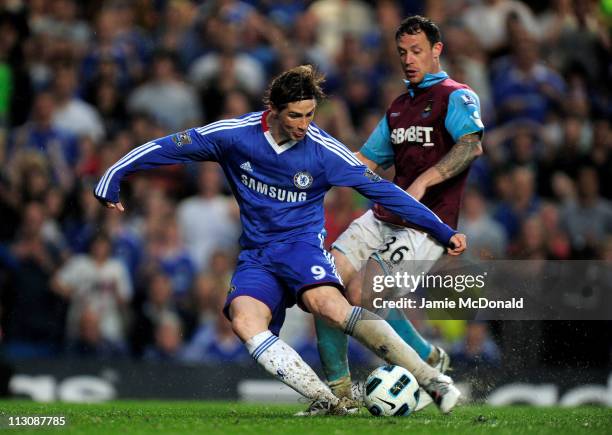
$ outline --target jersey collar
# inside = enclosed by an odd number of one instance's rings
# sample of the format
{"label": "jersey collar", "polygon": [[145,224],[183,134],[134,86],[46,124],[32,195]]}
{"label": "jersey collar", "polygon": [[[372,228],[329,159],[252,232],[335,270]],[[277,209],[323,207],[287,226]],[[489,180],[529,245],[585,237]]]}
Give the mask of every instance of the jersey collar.
{"label": "jersey collar", "polygon": [[[440,71],[436,73],[425,73],[423,80],[415,87],[422,88],[427,88],[439,83],[448,78],[448,74],[444,71]],[[411,96],[414,96],[413,88],[411,85],[410,81],[404,79],[404,82],[410,92]]]}
{"label": "jersey collar", "polygon": [[299,142],[292,140],[281,145],[277,144],[272,135],[270,131],[269,126],[267,122],[267,116],[270,112],[270,109],[263,112],[261,120],[262,129],[265,137],[270,146],[273,148],[277,155],[281,154],[282,152],[286,151],[291,148]]}

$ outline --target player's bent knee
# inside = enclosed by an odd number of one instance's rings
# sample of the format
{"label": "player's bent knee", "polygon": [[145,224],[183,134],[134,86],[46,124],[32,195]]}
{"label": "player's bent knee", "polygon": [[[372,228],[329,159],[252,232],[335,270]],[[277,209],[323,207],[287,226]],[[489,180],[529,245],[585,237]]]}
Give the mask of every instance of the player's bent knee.
{"label": "player's bent knee", "polygon": [[315,316],[321,318],[332,326],[341,328],[350,310],[350,306],[347,300],[341,294],[339,290],[333,287],[325,286],[306,291],[302,296],[302,300],[311,313]]}
{"label": "player's bent knee", "polygon": [[269,329],[269,323],[261,319],[254,319],[245,314],[241,314],[232,318],[231,324],[233,332],[244,342],[258,334]]}
{"label": "player's bent knee", "polygon": [[249,319],[245,316],[241,315],[237,315],[232,318],[231,323],[232,329],[235,334],[243,341],[247,340],[257,334],[253,332],[254,328]]}
{"label": "player's bent knee", "polygon": [[261,332],[267,330],[271,319],[271,314],[265,304],[250,298],[246,299],[238,298],[230,304],[230,314],[232,330],[242,341],[246,341]]}

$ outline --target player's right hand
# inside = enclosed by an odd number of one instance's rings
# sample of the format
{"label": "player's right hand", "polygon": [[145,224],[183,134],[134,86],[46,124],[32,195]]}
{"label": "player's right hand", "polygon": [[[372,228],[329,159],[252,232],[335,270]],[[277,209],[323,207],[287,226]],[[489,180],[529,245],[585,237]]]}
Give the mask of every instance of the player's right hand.
{"label": "player's right hand", "polygon": [[449,245],[447,248],[447,252],[449,255],[456,256],[462,254],[466,250],[467,246],[466,235],[459,233],[455,233],[449,241]]}

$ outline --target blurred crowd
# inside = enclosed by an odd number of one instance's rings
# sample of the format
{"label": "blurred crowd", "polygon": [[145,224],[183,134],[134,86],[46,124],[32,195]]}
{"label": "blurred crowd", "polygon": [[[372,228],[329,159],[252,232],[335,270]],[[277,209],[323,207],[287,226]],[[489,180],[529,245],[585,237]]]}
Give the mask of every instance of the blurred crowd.
{"label": "blurred crowd", "polygon": [[[512,0],[409,0],[403,1],[301,0],[89,0],[0,0],[0,344],[8,358],[68,356],[102,358],[130,357],[154,361],[246,361],[249,357],[220,312],[236,259],[240,229],[237,206],[216,163],[161,168],[132,176],[121,191],[126,214],[102,208],[92,195],[92,188],[105,169],[134,147],[165,134],[262,109],[261,97],[268,81],[281,70],[309,62],[327,75],[325,89],[330,98],[317,109],[316,123],[356,152],[404,86],[394,43],[394,31],[403,17],[419,12],[440,24],[444,43],[442,66],[455,80],[469,84],[479,96],[485,125],[484,154],[472,166],[459,226],[468,236],[471,257],[486,259],[612,259],[612,188],[611,13],[609,3],[592,0],[559,0],[524,2]],[[498,365],[501,356],[484,323],[455,322],[450,327],[432,322],[423,328],[430,337],[446,342],[458,361],[485,361]],[[335,189],[326,197],[327,246],[371,204],[350,189]],[[313,363],[318,360],[310,320],[299,315],[288,326],[292,344]],[[367,358],[361,349],[350,347],[353,360]]]}

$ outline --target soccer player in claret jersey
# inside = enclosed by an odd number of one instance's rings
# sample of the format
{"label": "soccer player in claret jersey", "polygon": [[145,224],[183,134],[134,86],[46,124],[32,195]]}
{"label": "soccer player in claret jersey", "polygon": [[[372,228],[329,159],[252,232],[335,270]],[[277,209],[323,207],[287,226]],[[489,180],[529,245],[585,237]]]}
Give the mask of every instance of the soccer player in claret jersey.
{"label": "soccer player in claret jersey", "polygon": [[295,303],[332,326],[354,337],[389,363],[409,369],[428,393],[437,398],[441,412],[449,412],[456,404],[460,394],[449,378],[427,364],[402,340],[384,320],[365,309],[351,306],[343,295],[344,288],[335,268],[332,257],[323,247],[323,201],[325,193],[334,185],[353,187],[369,198],[382,204],[407,221],[417,223],[453,255],[459,255],[466,247],[465,237],[446,225],[432,212],[394,184],[381,179],[358,160],[346,147],[312,123],[317,103],[324,96],[320,86],[323,79],[309,66],[299,66],[276,77],[269,86],[265,100],[269,110],[245,115],[237,119],[221,121],[154,140],[131,151],[107,170],[95,188],[95,195],[105,206],[123,211],[119,196],[120,180],[134,171],[166,164],[208,160],[219,162],[240,205],[243,230],[240,243],[242,249],[224,309],[235,333],[245,344],[252,357],[272,375],[313,401],[309,415],[319,413],[344,414],[352,403],[348,398],[339,399],[291,347],[277,337],[287,309]]}
{"label": "soccer player in claret jersey", "polygon": [[[407,91],[392,102],[385,115],[356,156],[373,171],[395,165],[395,183],[431,209],[449,226],[456,228],[461,199],[470,163],[482,153],[481,138],[484,127],[480,117],[479,98],[468,86],[454,81],[440,67],[440,57],[443,47],[439,29],[432,21],[420,16],[413,16],[405,19],[396,31],[396,44],[402,69],[406,78]],[[407,221],[380,202],[373,209],[354,221],[332,246],[332,251],[338,271],[345,285],[352,289],[348,299],[357,305],[361,302],[360,285],[349,285],[353,279],[359,279],[359,271],[363,266],[393,275],[403,269],[417,275],[428,270],[445,252],[445,246],[427,235],[425,229],[416,221]],[[328,383],[338,397],[351,396],[351,380],[346,356],[347,338],[316,319],[319,350]],[[401,310],[395,309],[380,313],[404,340],[416,350],[420,357],[444,372],[449,366],[448,355],[440,348],[434,347],[419,334]],[[423,394],[417,410],[432,402]],[[402,262],[393,261],[401,257]]]}

